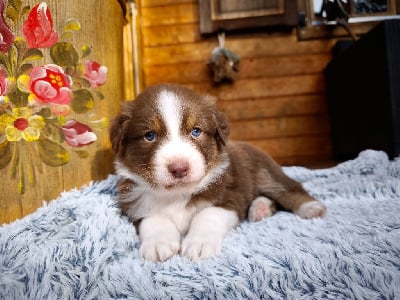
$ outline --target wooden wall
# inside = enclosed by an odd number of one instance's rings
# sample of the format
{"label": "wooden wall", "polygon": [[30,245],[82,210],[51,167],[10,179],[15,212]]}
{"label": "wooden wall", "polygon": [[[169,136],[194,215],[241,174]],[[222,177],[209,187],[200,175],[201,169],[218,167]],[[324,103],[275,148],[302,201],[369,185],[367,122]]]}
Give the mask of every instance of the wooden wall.
{"label": "wooden wall", "polygon": [[202,37],[199,32],[198,0],[140,0],[138,4],[140,29],[142,66],[142,78],[144,86],[164,82],[173,82],[182,84],[192,88],[201,93],[207,93],[218,97],[218,105],[229,117],[231,126],[232,138],[248,141],[270,153],[278,162],[288,165],[296,164],[300,165],[313,163],[330,158],[331,152],[323,70],[331,58],[331,51],[334,41],[329,40],[298,41],[296,31],[285,32],[233,34],[227,33],[225,46],[242,57],[239,79],[233,84],[214,86],[206,63],[214,48],[218,46],[217,37]]}

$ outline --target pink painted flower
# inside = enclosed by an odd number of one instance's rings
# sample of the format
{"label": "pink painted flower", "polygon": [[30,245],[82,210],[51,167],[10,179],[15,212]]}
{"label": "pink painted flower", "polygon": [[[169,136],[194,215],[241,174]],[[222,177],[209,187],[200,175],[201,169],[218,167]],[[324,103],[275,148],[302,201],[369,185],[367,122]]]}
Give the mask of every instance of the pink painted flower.
{"label": "pink painted flower", "polygon": [[5,71],[4,70],[0,68],[0,96],[5,96],[6,92],[7,93],[9,85],[9,83],[7,79],[7,75]]}
{"label": "pink painted flower", "polygon": [[104,84],[107,78],[107,74],[108,70],[107,67],[101,65],[94,61],[85,61],[85,77],[90,83],[91,87],[95,88],[99,86]]}
{"label": "pink painted flower", "polygon": [[23,35],[27,42],[29,48],[49,48],[55,44],[58,40],[58,35],[53,29],[53,22],[51,14],[45,2],[41,2],[34,7],[30,12],[26,21],[24,22],[22,30]]}
{"label": "pink painted flower", "polygon": [[30,74],[29,88],[37,100],[44,103],[54,104],[65,105],[69,104],[71,100],[71,78],[65,74],[62,68],[56,65],[52,64],[48,64],[46,65],[33,68]]}
{"label": "pink painted flower", "polygon": [[0,0],[0,51],[3,52],[7,52],[8,48],[13,44],[14,40],[14,35],[10,29],[5,21],[4,16],[4,14],[5,0]]}
{"label": "pink painted flower", "polygon": [[90,127],[86,125],[75,120],[68,120],[65,125],[61,127],[63,131],[65,136],[65,140],[67,144],[73,147],[80,147],[91,144],[97,140],[97,137]]}

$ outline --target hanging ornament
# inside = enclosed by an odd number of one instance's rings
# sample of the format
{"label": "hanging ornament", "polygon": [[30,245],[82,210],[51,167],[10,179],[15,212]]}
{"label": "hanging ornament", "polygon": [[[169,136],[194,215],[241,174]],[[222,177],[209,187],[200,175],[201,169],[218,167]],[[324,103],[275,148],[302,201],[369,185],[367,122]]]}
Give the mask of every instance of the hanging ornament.
{"label": "hanging ornament", "polygon": [[223,81],[234,81],[237,77],[239,71],[239,67],[240,57],[236,54],[229,50],[224,47],[225,41],[225,33],[223,32],[218,34],[219,47],[213,49],[210,59],[207,64],[211,70],[213,74],[213,80],[215,83],[219,83]]}

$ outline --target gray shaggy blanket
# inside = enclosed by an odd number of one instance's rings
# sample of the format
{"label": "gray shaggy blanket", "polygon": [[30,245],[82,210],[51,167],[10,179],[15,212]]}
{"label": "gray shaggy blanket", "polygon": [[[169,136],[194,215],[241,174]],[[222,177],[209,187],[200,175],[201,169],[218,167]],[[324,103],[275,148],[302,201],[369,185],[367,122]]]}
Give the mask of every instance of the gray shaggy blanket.
{"label": "gray shaggy blanket", "polygon": [[120,213],[116,205],[115,192],[117,177],[112,174],[105,180],[81,189],[63,193],[60,197],[28,216],[11,224],[0,227],[0,299],[246,299],[400,299],[400,159],[389,161],[385,153],[376,151],[364,151],[354,160],[343,163],[331,169],[312,170],[298,167],[289,167],[284,169],[288,175],[303,183],[308,191],[327,205],[328,213],[324,219],[305,220],[286,212],[279,212],[272,217],[256,223],[244,222],[230,233],[225,240],[222,253],[217,257],[194,263],[185,258],[177,256],[163,263],[152,263],[138,258],[139,240],[134,228]]}

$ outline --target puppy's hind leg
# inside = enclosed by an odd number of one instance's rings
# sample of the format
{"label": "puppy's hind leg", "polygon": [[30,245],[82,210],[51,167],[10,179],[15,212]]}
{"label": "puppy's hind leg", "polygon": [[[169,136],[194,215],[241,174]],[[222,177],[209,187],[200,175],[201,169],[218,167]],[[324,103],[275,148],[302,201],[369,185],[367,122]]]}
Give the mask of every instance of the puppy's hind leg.
{"label": "puppy's hind leg", "polygon": [[300,205],[298,209],[293,212],[298,215],[302,218],[307,219],[316,218],[320,218],[324,217],[326,213],[326,209],[325,205],[320,202],[315,200],[316,201],[312,201],[306,202]]}
{"label": "puppy's hind leg", "polygon": [[268,198],[266,197],[260,196],[253,200],[253,201],[248,211],[248,220],[251,222],[255,222],[271,216],[276,212],[276,206],[274,202]]}
{"label": "puppy's hind leg", "polygon": [[285,210],[290,211],[298,215],[302,218],[308,219],[315,218],[320,218],[324,216],[326,212],[326,208],[324,204],[318,201],[307,192],[300,183],[290,178],[275,164],[270,162],[272,166],[276,165],[272,168],[263,170],[258,174],[258,185],[261,193],[274,201],[278,205]]}

